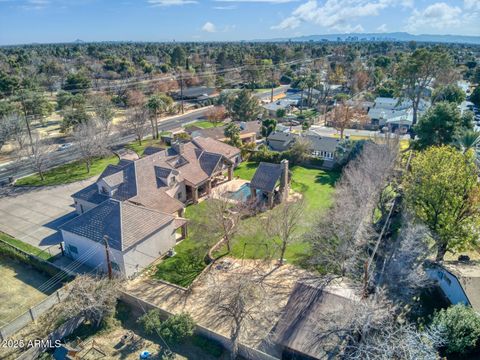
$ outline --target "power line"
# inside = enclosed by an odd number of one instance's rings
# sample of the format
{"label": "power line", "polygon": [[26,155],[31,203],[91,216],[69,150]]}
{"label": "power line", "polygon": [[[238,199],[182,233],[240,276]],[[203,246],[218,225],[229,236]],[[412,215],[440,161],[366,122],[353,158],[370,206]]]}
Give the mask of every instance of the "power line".
{"label": "power line", "polygon": [[[92,91],[99,91],[118,90],[118,89],[131,87],[137,85],[153,84],[157,82],[168,82],[199,78],[206,78],[213,75],[226,74],[230,72],[239,72],[245,70],[256,70],[260,69],[265,71],[271,68],[279,68],[283,66],[288,66],[303,63],[310,63],[322,58],[306,59],[300,59],[282,63],[267,65],[251,65],[249,64],[220,70],[206,71],[199,73],[189,73],[185,74],[183,71],[178,74],[174,74],[152,79],[145,79],[139,80],[136,78],[130,81],[130,79],[120,80],[124,83],[111,84],[100,86],[78,87],[70,88],[65,92],[79,92],[91,90]],[[30,91],[38,93],[43,93],[46,91],[34,90],[30,90]],[[24,87],[19,90],[29,90],[28,89]]]}

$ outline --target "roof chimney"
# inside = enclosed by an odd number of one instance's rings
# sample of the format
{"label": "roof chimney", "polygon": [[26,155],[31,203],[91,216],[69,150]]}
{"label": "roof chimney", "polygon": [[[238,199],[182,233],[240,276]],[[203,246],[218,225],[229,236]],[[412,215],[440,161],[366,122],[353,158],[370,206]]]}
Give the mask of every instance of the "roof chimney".
{"label": "roof chimney", "polygon": [[182,155],[184,152],[184,143],[180,142],[181,141],[177,141],[173,143],[172,144],[172,148],[180,155]]}

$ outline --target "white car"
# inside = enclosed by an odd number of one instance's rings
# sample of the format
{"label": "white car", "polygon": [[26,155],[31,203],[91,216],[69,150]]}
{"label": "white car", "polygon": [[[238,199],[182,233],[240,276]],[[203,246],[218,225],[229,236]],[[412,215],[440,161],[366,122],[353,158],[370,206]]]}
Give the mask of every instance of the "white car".
{"label": "white car", "polygon": [[68,149],[73,146],[73,143],[63,143],[65,144],[61,144],[58,148],[58,151],[63,151]]}

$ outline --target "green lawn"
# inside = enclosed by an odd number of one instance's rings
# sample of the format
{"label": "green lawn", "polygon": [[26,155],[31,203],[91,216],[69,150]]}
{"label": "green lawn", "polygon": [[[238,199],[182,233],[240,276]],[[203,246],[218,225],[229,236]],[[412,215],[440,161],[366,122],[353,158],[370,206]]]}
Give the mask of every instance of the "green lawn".
{"label": "green lawn", "polygon": [[[207,250],[203,230],[200,225],[208,209],[208,200],[199,204],[186,207],[186,217],[190,220],[188,237],[175,247],[176,256],[166,259],[156,266],[154,277],[185,287],[189,286],[198,275],[206,266],[203,260]],[[340,174],[297,166],[292,168],[292,189],[302,193],[306,200],[306,207],[304,219],[299,229],[299,237],[306,230],[316,216],[327,209],[331,205],[333,186]],[[279,243],[274,239],[265,240],[258,230],[264,215],[260,215],[244,220],[241,227],[242,231],[234,238],[232,245],[232,252],[227,255],[239,258],[278,258]],[[285,257],[289,262],[299,263],[303,255],[308,252],[308,245],[300,240],[288,246]],[[257,163],[245,162],[236,168],[235,176],[248,180],[252,178],[258,165]],[[217,256],[224,255],[227,251],[223,247],[218,251]],[[213,234],[208,245],[213,245],[217,240]]]}
{"label": "green lawn", "polygon": [[[307,212],[309,215],[313,215],[326,209],[331,205],[331,196],[334,184],[340,175],[338,172],[330,172],[322,170],[309,168],[299,166],[295,166],[290,169],[292,173],[292,181],[291,186],[294,191],[301,192],[305,197],[307,204]],[[234,173],[236,177],[247,180],[251,180],[257,168],[258,164],[253,162],[243,162],[236,168]]]}
{"label": "green lawn", "polygon": [[17,180],[15,184],[17,186],[48,186],[64,184],[86,179],[98,175],[103,172],[107,165],[112,164],[118,164],[118,157],[114,155],[108,157],[95,159],[92,163],[90,170],[90,172],[87,172],[85,163],[82,161],[77,161],[56,167],[44,173],[45,180],[44,178],[43,182],[38,174],[31,175]]}
{"label": "green lawn", "polygon": [[48,260],[52,257],[51,256],[50,254],[46,252],[42,252],[41,250],[36,247],[17,239],[12,237],[9,235],[2,232],[0,232],[0,240],[4,242],[14,246],[19,249],[24,251],[27,253],[37,256],[42,259],[44,260]]}
{"label": "green lawn", "polygon": [[[306,231],[319,214],[328,209],[332,202],[332,194],[334,189],[334,185],[340,174],[337,172],[330,172],[298,166],[291,167],[292,177],[291,187],[294,191],[302,193],[306,202],[306,206],[303,220],[298,233],[299,237]],[[247,229],[236,236],[233,243],[231,255],[240,258],[267,258],[265,257],[277,258],[280,244],[278,240],[274,239],[265,240],[265,236],[255,229],[261,228],[262,219],[262,215],[245,220],[243,228]],[[304,255],[308,252],[308,245],[300,239],[287,247],[285,257],[289,262],[298,263]],[[235,175],[246,180],[251,180],[254,174],[258,164],[251,162],[244,162],[235,171]]]}
{"label": "green lawn", "polygon": [[176,254],[174,257],[168,258],[164,260],[156,266],[157,268],[154,277],[185,287],[188,287],[206,266],[204,259],[207,249],[196,240],[201,230],[198,225],[205,213],[207,205],[206,201],[198,204],[187,207],[185,217],[190,220],[188,227],[188,237],[174,247]]}
{"label": "green lawn", "polygon": [[206,121],[197,121],[187,125],[186,128],[192,127],[196,127],[200,128],[205,129],[216,127],[220,127],[225,125],[225,123],[223,122],[217,123],[215,124],[209,121],[205,120]]}
{"label": "green lawn", "polygon": [[[125,147],[136,152],[139,156],[142,156],[145,149],[145,148],[150,146],[165,147],[165,144],[159,139],[143,139],[141,145],[140,145],[138,141],[135,141],[128,144]],[[168,134],[172,134],[170,133],[165,133]],[[161,135],[164,133],[160,134]]]}

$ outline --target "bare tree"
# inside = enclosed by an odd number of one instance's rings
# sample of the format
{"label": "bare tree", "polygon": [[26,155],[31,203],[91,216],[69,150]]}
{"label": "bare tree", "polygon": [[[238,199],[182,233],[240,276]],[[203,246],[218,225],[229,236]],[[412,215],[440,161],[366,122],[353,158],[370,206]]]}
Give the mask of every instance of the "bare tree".
{"label": "bare tree", "polygon": [[95,158],[104,156],[109,153],[108,147],[110,140],[109,134],[93,120],[84,123],[79,124],[74,130],[73,135],[74,141],[82,158],[85,162],[88,174],[90,171],[90,167],[92,162]]}
{"label": "bare tree", "polygon": [[115,115],[115,110],[110,97],[105,94],[98,94],[93,97],[91,102],[95,113],[95,116],[99,123],[103,128],[103,130],[109,133],[111,131],[112,123],[113,119]]}
{"label": "bare tree", "polygon": [[61,318],[68,319],[80,316],[98,327],[106,316],[113,314],[119,294],[121,283],[115,280],[110,280],[105,277],[85,275],[78,275],[75,279],[67,285],[68,294],[65,300],[59,306],[57,315]]}
{"label": "bare tree", "polygon": [[0,120],[0,151],[4,144],[14,137],[19,128],[23,129],[24,125],[21,121],[20,117],[15,114],[4,115]]}
{"label": "bare tree", "polygon": [[208,209],[206,212],[207,215],[204,222],[204,226],[207,228],[206,233],[218,235],[223,241],[227,248],[230,253],[232,244],[231,243],[233,238],[238,231],[240,226],[240,221],[246,210],[246,206],[240,202],[231,201],[231,196],[229,191],[226,189],[223,191],[215,193],[213,198],[208,201],[207,205]]}
{"label": "bare tree", "polygon": [[430,253],[428,241],[429,233],[428,229],[423,225],[414,223],[413,219],[410,215],[405,215],[402,220],[402,227],[396,241],[388,244],[384,250],[383,262],[379,276],[377,286],[385,288],[386,293],[390,300],[396,303],[410,304],[414,301],[414,297],[419,294],[422,290],[432,285],[432,281],[429,277],[425,270],[424,265]]}
{"label": "bare tree", "polygon": [[248,333],[255,328],[255,324],[262,321],[273,321],[272,317],[274,313],[271,298],[264,282],[265,275],[258,268],[252,267],[242,267],[230,273],[227,281],[213,270],[209,275],[208,281],[209,287],[208,303],[216,312],[219,321],[230,323],[230,338],[232,343],[231,350],[231,359],[236,359],[238,354],[239,344],[242,337],[255,336]]}
{"label": "bare tree", "polygon": [[141,146],[143,137],[146,135],[148,127],[149,116],[148,115],[148,110],[143,107],[136,107],[129,110],[126,115],[125,119],[122,123],[121,128],[126,132],[135,134],[136,139]]}
{"label": "bare tree", "polygon": [[279,206],[269,212],[268,218],[266,224],[268,236],[275,238],[278,238],[280,242],[280,252],[279,265],[283,265],[286,250],[289,245],[300,237],[300,226],[303,220],[304,208],[304,203],[303,198],[297,201],[288,201],[283,203]]}
{"label": "bare tree", "polygon": [[306,235],[312,246],[312,254],[310,262],[314,267],[323,272],[332,272],[343,276],[348,275],[357,278],[364,275],[364,264],[368,257],[367,246],[373,238],[374,230],[374,219],[375,211],[380,195],[388,184],[394,173],[398,151],[398,141],[386,139],[384,143],[366,143],[361,154],[344,169],[342,176],[336,187],[334,203],[327,216],[323,215]]}
{"label": "bare tree", "polygon": [[226,110],[224,106],[215,106],[207,112],[206,116],[209,122],[211,122],[215,127],[217,126],[225,119],[226,115]]}
{"label": "bare tree", "polygon": [[16,152],[18,161],[25,161],[29,163],[38,174],[41,180],[44,181],[44,173],[48,166],[48,157],[50,153],[54,150],[54,146],[48,139],[44,139],[37,133],[32,133],[32,139],[31,146],[28,148],[24,146],[18,148]]}
{"label": "bare tree", "polygon": [[351,127],[353,123],[363,124],[367,122],[368,118],[366,112],[362,111],[358,104],[352,102],[344,101],[340,101],[330,113],[329,122],[336,130],[340,132],[340,138],[343,139],[345,129]]}

